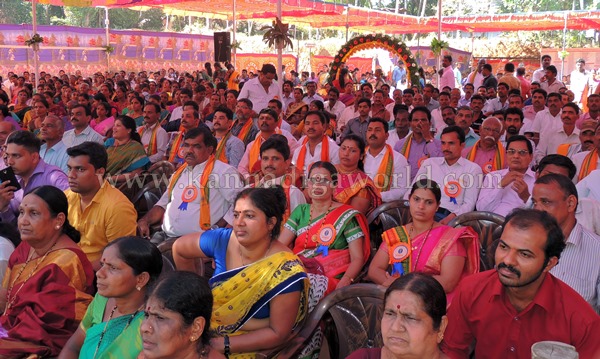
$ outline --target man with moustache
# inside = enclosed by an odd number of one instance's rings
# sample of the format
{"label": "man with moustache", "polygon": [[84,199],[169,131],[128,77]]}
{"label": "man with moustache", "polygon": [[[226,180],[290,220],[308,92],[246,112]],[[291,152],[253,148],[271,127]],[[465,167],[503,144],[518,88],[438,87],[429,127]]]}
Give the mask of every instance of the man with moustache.
{"label": "man with moustache", "polygon": [[67,162],[69,158],[66,147],[62,141],[62,137],[64,133],[64,123],[60,117],[53,115],[48,115],[41,124],[40,137],[45,142],[41,145],[40,152],[40,156],[47,164],[59,167],[63,172],[67,173]]}
{"label": "man with moustache", "polygon": [[335,165],[339,164],[339,146],[331,139],[325,133],[328,123],[326,116],[322,111],[309,111],[304,119],[306,135],[301,145],[295,149],[292,159],[292,163],[302,175],[307,176],[311,165],[318,161],[325,161],[330,162]]}
{"label": "man with moustache", "polygon": [[386,110],[387,111],[393,115],[393,110],[395,106],[399,104],[403,104],[402,95],[403,97],[402,90],[398,89],[395,89],[392,94],[393,101],[385,106]]}
{"label": "man with moustache", "polygon": [[600,159],[598,155],[600,148],[600,124],[595,127],[594,147],[588,151],[581,152],[574,155],[572,159],[577,169],[577,175],[574,179],[575,183],[582,180],[593,171],[600,168]]}
{"label": "man with moustache", "polygon": [[404,138],[410,133],[409,110],[405,105],[401,104],[399,105],[395,105],[393,109],[394,119],[394,131],[391,131],[386,142],[388,144],[393,148],[399,140]]}
{"label": "man with moustache", "polygon": [[550,56],[546,54],[541,57],[541,67],[538,69],[534,71],[531,81],[540,83],[545,79],[546,74],[546,70],[551,64],[551,56]]}
{"label": "man with moustache", "polygon": [[545,75],[546,80],[540,83],[540,87],[549,93],[556,92],[560,93],[560,89],[566,86],[560,81],[558,81],[556,77],[558,72],[555,66],[551,65],[546,68]]}
{"label": "man with moustache", "polygon": [[415,94],[414,90],[410,88],[408,88],[402,91],[402,101],[405,106],[409,109],[407,110],[412,111],[413,103],[413,101]]}
{"label": "man with moustache", "polygon": [[[213,155],[217,142],[207,127],[202,126],[185,131],[181,153],[185,162],[172,176],[169,181],[168,189],[152,209],[137,222],[138,231],[142,237],[149,238],[151,226],[162,222],[161,232],[156,232],[152,238],[152,243],[159,243],[165,240],[179,237],[186,234],[220,227],[224,227],[228,224],[223,217],[230,211],[237,195],[243,187],[240,177],[235,168],[220,161]],[[208,185],[210,190],[205,191]]]}
{"label": "man with moustache", "polygon": [[253,178],[256,176],[260,177],[261,172],[260,159],[260,147],[262,143],[276,133],[285,136],[288,142],[290,149],[295,149],[297,146],[297,140],[287,131],[279,129],[277,126],[279,118],[274,110],[267,108],[260,111],[258,119],[259,131],[255,139],[248,144],[240,162],[238,166],[238,170],[244,179],[253,183],[261,178]]}
{"label": "man with moustache", "polygon": [[435,129],[435,133],[440,133],[446,125],[443,119],[442,113],[442,109],[450,105],[450,94],[447,92],[441,92],[438,97],[438,101],[440,106],[432,111],[431,111],[433,126]]}
{"label": "man with moustache", "polygon": [[[427,108],[430,112],[439,107],[440,105],[438,101],[437,101],[433,98],[434,94],[435,87],[434,86],[430,84],[426,84],[423,89],[422,93],[423,101],[423,106],[427,107]],[[422,105],[420,104],[414,104],[415,107],[420,106]]]}
{"label": "man with moustache", "polygon": [[516,209],[506,218],[495,256],[497,269],[475,274],[463,279],[448,310],[448,324],[441,350],[452,359],[467,359],[474,343],[474,355],[478,358],[503,359],[510,357],[530,358],[532,344],[542,341],[557,341],[574,346],[581,358],[597,358],[600,353],[600,318],[583,298],[567,285],[549,273],[558,263],[565,246],[563,234],[555,219],[547,213],[536,210]]}
{"label": "man with moustache", "polygon": [[221,106],[216,109],[213,118],[213,127],[214,135],[218,142],[215,152],[215,158],[236,168],[239,164],[244,153],[245,149],[244,143],[240,139],[233,135],[230,129],[233,124],[233,112],[225,106]]}
{"label": "man with moustache", "polygon": [[482,73],[483,65],[487,64],[485,59],[480,59],[477,66],[467,77],[467,82],[468,84],[472,84],[474,89],[480,87],[483,83],[484,77]]}
{"label": "man with moustache", "polygon": [[238,98],[238,100],[235,111],[235,122],[231,128],[232,134],[242,140],[246,147],[250,142],[254,140],[259,130],[253,119],[253,115],[255,115],[253,108],[253,102],[246,98]]}
{"label": "man with moustache", "polygon": [[[278,134],[274,134],[261,144],[260,151],[261,161],[260,161],[262,177],[259,181],[248,185],[243,188],[268,188],[276,186],[282,186],[286,195],[287,205],[284,215],[284,222],[288,219],[290,215],[298,205],[306,203],[306,199],[302,191],[293,184],[295,179],[291,170],[291,153],[285,136]],[[233,223],[233,207],[232,211],[228,212],[225,218],[228,223]]]}
{"label": "man with moustache", "polygon": [[[541,139],[546,132],[552,132],[552,130],[559,129],[562,125],[562,117],[561,115],[562,101],[560,93],[551,93],[547,95],[546,101],[547,103],[547,108],[536,113],[532,126],[533,138],[534,142],[539,145]],[[536,92],[534,91],[533,99],[535,100]]]}
{"label": "man with moustache", "polygon": [[441,138],[441,150],[444,157],[432,157],[424,160],[412,182],[413,183],[425,177],[435,181],[443,188],[440,206],[435,216],[435,220],[445,225],[457,216],[474,210],[477,199],[482,178],[481,168],[476,164],[460,156],[465,144],[464,130],[457,126],[449,126],[442,131]]}
{"label": "man with moustache", "polygon": [[482,168],[483,174],[488,174],[488,173],[506,168],[505,151],[503,146],[499,141],[503,126],[502,121],[495,117],[488,117],[483,123],[480,130],[480,139],[471,147],[465,148],[462,152],[462,156],[471,161],[478,164]]}
{"label": "man with moustache", "polygon": [[484,106],[483,111],[485,116],[489,116],[496,111],[504,110],[509,107],[508,97],[509,85],[505,83],[499,83],[497,90],[497,97],[492,98],[487,101]]}
{"label": "man with moustache", "polygon": [[62,140],[66,147],[69,148],[80,144],[87,141],[96,142],[102,144],[104,143],[103,138],[100,134],[93,130],[89,125],[91,118],[90,109],[84,105],[76,104],[71,108],[70,115],[70,121],[73,126],[73,129],[66,131],[63,136]]}
{"label": "man with moustache", "polygon": [[552,130],[545,131],[536,149],[535,156],[536,162],[539,162],[545,155],[557,153],[558,147],[563,144],[575,144],[580,143],[579,134],[580,134],[580,130],[576,128],[575,123],[579,116],[579,107],[573,103],[568,103],[562,107],[561,118],[563,125],[561,128]]}
{"label": "man with moustache", "polygon": [[371,106],[370,117],[378,117],[383,119],[389,122],[391,118],[390,113],[386,109],[384,102],[384,92],[381,90],[376,90],[373,95],[373,102]]}
{"label": "man with moustache", "polygon": [[595,130],[598,124],[596,121],[588,120],[584,121],[580,129],[579,139],[579,143],[565,143],[558,146],[557,150],[557,154],[563,155],[572,158],[576,154],[581,152],[590,151],[594,148]]}
{"label": "man with moustache", "polygon": [[331,87],[328,92],[328,100],[324,104],[326,111],[334,115],[336,120],[340,119],[342,112],[347,108],[342,102],[338,100],[340,95],[339,91],[335,87]]}
{"label": "man with moustache", "polygon": [[412,133],[397,142],[393,149],[405,157],[410,165],[411,169],[411,180],[414,178],[422,162],[428,158],[433,157],[438,157],[442,155],[440,140],[434,138],[431,132],[431,112],[425,107],[415,107],[409,116],[409,120]]}
{"label": "man with moustache", "polygon": [[472,117],[471,126],[476,134],[478,135],[481,124],[486,117],[483,112],[483,109],[485,105],[485,101],[486,101],[484,97],[480,95],[472,95],[469,107],[471,108],[472,112]]}
{"label": "man with moustache", "polygon": [[[505,131],[500,138],[500,142],[506,149],[506,144],[509,139],[514,136],[519,135],[522,131],[524,117],[523,112],[518,108],[514,107],[510,107],[505,111],[503,125]],[[531,141],[531,142],[533,146],[533,141]]]}
{"label": "man with moustache", "polygon": [[597,257],[600,252],[600,237],[584,227],[577,221],[576,214],[579,199],[576,187],[568,177],[558,174],[548,174],[537,179],[533,188],[532,202],[534,208],[546,212],[556,219],[563,233],[566,245],[559,264],[551,269],[551,273],[574,289],[593,307],[596,312],[600,314],[600,262]]}
{"label": "man with moustache", "polygon": [[476,144],[480,137],[481,136],[477,135],[471,126],[473,122],[473,111],[470,107],[465,106],[458,108],[457,113],[455,119],[456,125],[462,129],[465,136],[465,147],[471,147]]}
{"label": "man with moustache", "polygon": [[165,130],[160,125],[159,121],[161,109],[159,105],[155,103],[150,102],[145,105],[143,110],[144,124],[137,129],[139,135],[140,135],[142,144],[151,163],[155,163],[159,161],[163,160],[169,140],[169,136]]}
{"label": "man with moustache", "polygon": [[238,100],[247,99],[252,102],[254,111],[259,111],[267,107],[268,101],[274,98],[281,98],[281,87],[275,79],[277,71],[272,64],[263,64],[258,76],[245,82],[238,96]]}
{"label": "man with moustache", "polygon": [[588,112],[582,113],[579,119],[576,124],[578,128],[581,128],[581,125],[584,121],[589,120],[600,121],[600,94],[592,94],[588,96],[587,102]]}
{"label": "man with moustache", "polygon": [[492,212],[504,216],[514,209],[523,207],[529,198],[535,181],[535,173],[529,168],[533,155],[533,148],[531,143],[526,137],[517,134],[509,138],[506,145],[506,160],[508,168],[488,173],[485,177],[481,188],[476,206],[478,210]]}
{"label": "man with moustache", "polygon": [[455,120],[457,112],[455,108],[450,106],[445,106],[447,107],[442,108],[442,117],[444,124],[443,128],[439,131],[441,132],[442,129],[446,127],[456,125]]}
{"label": "man with moustache", "polygon": [[[343,133],[342,138],[352,133],[357,135],[365,139],[368,122],[370,118],[371,105],[371,101],[366,98],[362,98],[357,101],[358,107],[357,106],[359,116],[349,120]],[[386,110],[383,108],[384,112]]]}
{"label": "man with moustache", "polygon": [[176,166],[178,166],[184,162],[184,157],[182,151],[182,146],[185,134],[191,129],[201,127],[208,129],[208,127],[204,125],[199,126],[200,123],[199,114],[192,106],[186,106],[182,114],[179,131],[169,132],[169,139],[164,159],[172,163]]}
{"label": "man with moustache", "polygon": [[375,117],[370,120],[367,129],[367,146],[364,162],[364,172],[374,181],[375,185],[379,190],[383,201],[388,202],[402,199],[403,195],[405,194],[410,177],[410,167],[405,157],[393,150],[392,146],[386,143],[388,137],[388,122],[383,119]]}

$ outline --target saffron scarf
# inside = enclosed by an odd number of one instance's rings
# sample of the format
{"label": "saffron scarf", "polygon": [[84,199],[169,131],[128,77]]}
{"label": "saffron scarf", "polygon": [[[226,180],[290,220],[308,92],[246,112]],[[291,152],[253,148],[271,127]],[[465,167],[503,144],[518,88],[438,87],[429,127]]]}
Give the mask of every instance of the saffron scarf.
{"label": "saffron scarf", "polygon": [[[497,142],[495,158],[490,163],[486,163],[482,169],[484,174],[490,173],[490,172],[502,169],[504,168],[505,160],[505,151],[503,145],[499,142]],[[474,162],[479,145],[480,141],[481,140],[477,140],[477,141],[468,153],[466,159],[472,162]]]}
{"label": "saffron scarf", "polygon": [[[305,159],[307,151],[308,143],[308,139],[307,136],[304,140],[298,156],[296,166],[302,171],[308,172],[309,168],[304,168],[305,164]],[[324,135],[321,144],[322,144],[321,151],[321,161],[329,162],[329,144],[328,137]]]}
{"label": "saffron scarf", "polygon": [[[159,124],[155,124],[154,130],[153,128],[152,131],[150,139],[146,148],[146,153],[148,157],[157,153],[157,133],[160,126]],[[138,133],[141,137],[143,133],[146,128],[147,127],[143,126],[139,128]]]}
{"label": "saffron scarf", "polygon": [[[208,230],[211,226],[211,221],[209,199],[209,187],[207,186],[210,174],[212,173],[216,160],[215,156],[213,154],[207,161],[199,183],[201,196],[200,205],[200,210],[199,225],[202,230]],[[189,166],[186,164],[180,167],[173,175],[169,183],[168,190],[169,196],[168,194],[169,201],[171,201],[174,187],[184,171]],[[183,211],[188,207],[183,204],[178,208]],[[189,201],[193,200],[197,197],[194,195]],[[192,182],[190,186],[195,186],[192,179]]]}
{"label": "saffron scarf", "polygon": [[597,148],[595,148],[587,154],[582,163],[579,173],[578,179],[580,182],[584,178],[591,172],[597,168],[598,159],[599,157]]}
{"label": "saffron scarf", "polygon": [[362,171],[358,171],[348,174],[339,172],[338,168],[338,185],[334,191],[334,199],[338,202],[346,204],[350,204],[353,197],[358,195],[362,195],[361,191],[366,190],[365,197],[369,199],[371,204],[367,213],[367,215],[373,210],[379,206],[382,202],[381,196],[373,181]]}
{"label": "saffron scarf", "polygon": [[178,153],[182,143],[184,135],[183,131],[179,131],[176,135],[176,136],[172,143],[169,154],[168,159],[169,162],[175,162],[176,158],[178,157],[182,157]]}
{"label": "saffron scarf", "polygon": [[221,139],[218,144],[215,153],[215,157],[219,160],[225,163],[228,163],[228,160],[226,156],[226,146],[227,142],[231,136],[232,134],[230,130],[229,130],[226,136]]}
{"label": "saffron scarf", "polygon": [[[252,171],[256,163],[259,161],[260,157],[260,146],[267,140],[263,138],[259,131],[259,133],[256,138],[253,142],[251,148],[250,146],[249,156],[248,169],[250,173],[254,172]],[[276,134],[282,134],[282,132],[278,127],[275,131]]]}
{"label": "saffron scarf", "polygon": [[[393,167],[393,151],[390,145],[386,144],[385,149],[386,153],[385,153],[381,163],[376,173],[374,182],[376,187],[382,192],[388,191],[391,186],[391,182]],[[367,148],[367,152],[370,150]]]}
{"label": "saffron scarf", "polygon": [[399,152],[406,158],[408,158],[410,151],[412,141],[412,137],[413,135],[411,132],[405,139],[404,143]]}
{"label": "saffron scarf", "polygon": [[253,121],[252,119],[248,119],[246,123],[243,126],[237,136],[237,137],[245,143],[247,143],[247,138],[253,125]]}

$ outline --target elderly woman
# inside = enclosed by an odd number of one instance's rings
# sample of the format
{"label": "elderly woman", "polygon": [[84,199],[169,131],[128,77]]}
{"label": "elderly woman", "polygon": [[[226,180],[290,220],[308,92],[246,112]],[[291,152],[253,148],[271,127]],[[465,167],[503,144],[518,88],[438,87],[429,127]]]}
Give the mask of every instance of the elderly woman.
{"label": "elderly woman", "polygon": [[449,358],[440,350],[439,345],[443,339],[448,320],[446,316],[446,298],[443,287],[431,276],[419,273],[412,273],[395,280],[388,288],[385,294],[383,315],[381,321],[381,332],[384,346],[380,348],[360,349],[351,354],[347,359],[370,359],[389,358],[402,359],[415,358],[444,359]]}
{"label": "elderly woman", "polygon": [[135,175],[140,173],[148,166],[150,162],[142,144],[140,136],[136,130],[136,125],[133,119],[128,116],[119,116],[115,121],[113,127],[113,137],[108,139],[105,143],[108,155],[108,162],[106,172],[112,178],[114,182],[121,182],[125,180],[127,175]]}
{"label": "elderly woman", "polygon": [[205,231],[200,236],[192,234],[181,237],[173,244],[173,256],[178,269],[194,271],[195,257],[215,258],[215,273],[210,282],[214,299],[211,329],[216,337],[211,342],[212,348],[232,357],[252,355],[256,352],[275,349],[289,341],[295,328],[301,323],[306,314],[309,282],[301,262],[288,247],[277,241],[281,228],[281,224],[287,201],[282,187],[270,188],[253,188],[242,190],[235,201],[233,229],[220,229]]}
{"label": "elderly woman", "polygon": [[42,356],[56,356],[76,329],[84,315],[93,293],[93,270],[90,262],[78,246],[79,234],[68,221],[68,203],[65,194],[54,186],[41,186],[29,193],[21,202],[18,226],[22,241],[11,256],[0,294],[0,307],[5,308],[0,320],[0,358],[21,358],[30,354]]}
{"label": "elderly woman", "polygon": [[142,349],[142,343],[139,333],[148,289],[158,278],[162,270],[162,256],[158,248],[149,242],[139,237],[122,237],[106,245],[101,260],[101,268],[96,272],[98,292],[88,309],[79,327],[75,333],[69,340],[60,354],[59,359],[92,358],[108,358],[136,359]]}
{"label": "elderly woman", "polygon": [[141,333],[143,344],[143,352],[139,359],[216,359],[225,357],[215,350],[211,350],[210,343],[211,336],[209,330],[213,305],[213,297],[207,280],[194,273],[186,272],[171,272],[163,277],[157,284],[146,303],[145,316],[141,326]]}

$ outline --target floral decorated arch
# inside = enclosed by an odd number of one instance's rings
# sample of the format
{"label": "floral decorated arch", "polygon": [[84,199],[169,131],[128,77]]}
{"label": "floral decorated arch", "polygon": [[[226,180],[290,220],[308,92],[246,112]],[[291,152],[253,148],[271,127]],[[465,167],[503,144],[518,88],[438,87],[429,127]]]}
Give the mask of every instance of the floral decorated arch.
{"label": "floral decorated arch", "polygon": [[411,52],[409,48],[401,41],[387,35],[379,34],[371,34],[367,35],[360,35],[353,38],[343,45],[335,57],[330,69],[329,74],[330,79],[338,78],[340,72],[343,64],[354,54],[362,50],[380,48],[388,51],[399,56],[397,57],[402,60],[407,70],[407,79],[409,79],[411,85],[415,84],[419,87],[419,80],[417,71],[418,67],[415,56]]}

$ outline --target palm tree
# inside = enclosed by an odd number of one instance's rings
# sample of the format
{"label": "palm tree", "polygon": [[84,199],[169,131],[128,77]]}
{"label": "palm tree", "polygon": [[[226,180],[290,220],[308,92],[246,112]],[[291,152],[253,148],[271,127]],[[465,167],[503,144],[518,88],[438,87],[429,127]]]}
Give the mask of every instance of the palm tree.
{"label": "palm tree", "polygon": [[271,26],[265,26],[260,29],[266,31],[263,36],[263,41],[270,47],[274,47],[277,49],[277,53],[278,65],[277,63],[278,75],[282,67],[282,50],[288,46],[290,46],[293,50],[293,44],[291,35],[289,32],[289,24],[282,23],[280,18],[276,17]]}

